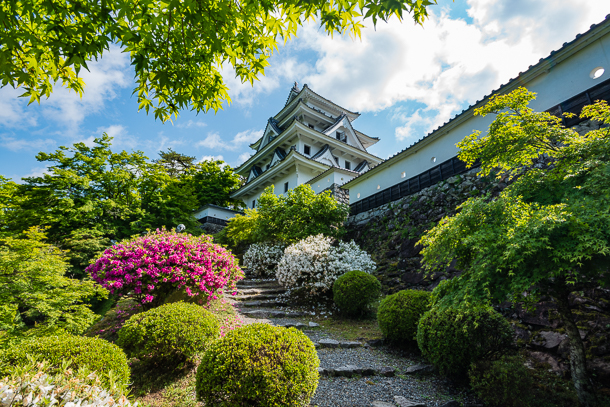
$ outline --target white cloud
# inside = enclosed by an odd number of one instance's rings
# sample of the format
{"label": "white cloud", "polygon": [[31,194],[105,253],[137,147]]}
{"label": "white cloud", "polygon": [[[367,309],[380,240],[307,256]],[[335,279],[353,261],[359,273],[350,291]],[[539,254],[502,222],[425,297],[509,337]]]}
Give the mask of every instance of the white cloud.
{"label": "white cloud", "polygon": [[207,125],[207,123],[200,121],[188,120],[188,121],[184,123],[180,123],[176,124],[176,127],[181,128],[191,128],[196,127],[200,128],[208,126]]}
{"label": "white cloud", "polygon": [[44,139],[20,139],[13,137],[4,135],[0,135],[0,146],[12,151],[29,150],[39,151],[46,150],[56,145],[56,141],[50,138]]}
{"label": "white cloud", "polygon": [[225,142],[222,138],[219,133],[213,132],[208,133],[205,139],[196,143],[196,147],[203,147],[213,149],[236,151],[245,147],[259,139],[263,135],[263,130],[245,130],[247,131],[240,132],[235,135],[232,140]]}
{"label": "white cloud", "polygon": [[250,158],[253,154],[249,153],[250,152],[247,152],[240,154],[236,163],[235,167],[236,167],[242,164]]}
{"label": "white cloud", "polygon": [[[362,40],[353,40],[347,36],[330,38],[315,24],[307,24],[299,33],[299,39],[293,44],[301,51],[318,54],[314,67],[302,60],[300,73],[311,88],[348,109],[366,112],[377,112],[392,107],[401,102],[417,102],[421,107],[407,115],[403,113],[397,116],[399,124],[395,134],[398,139],[413,141],[447,121],[466,106],[476,101],[523,71],[566,41],[571,41],[577,33],[586,31],[591,23],[599,23],[610,10],[610,2],[585,0],[558,0],[551,2],[544,0],[468,0],[469,10],[473,23],[451,17],[440,9],[432,7],[432,17],[419,27],[406,19],[401,23],[396,19],[362,30]],[[278,78],[287,78],[286,74],[278,74]]]}
{"label": "white cloud", "polygon": [[[138,147],[138,139],[134,136],[129,133],[125,126],[121,125],[113,125],[105,127],[99,127],[96,131],[96,137],[99,137],[104,132],[108,134],[108,136],[112,137],[113,139],[112,143],[113,147],[127,148],[134,149]],[[84,141],[86,145],[88,141]]]}

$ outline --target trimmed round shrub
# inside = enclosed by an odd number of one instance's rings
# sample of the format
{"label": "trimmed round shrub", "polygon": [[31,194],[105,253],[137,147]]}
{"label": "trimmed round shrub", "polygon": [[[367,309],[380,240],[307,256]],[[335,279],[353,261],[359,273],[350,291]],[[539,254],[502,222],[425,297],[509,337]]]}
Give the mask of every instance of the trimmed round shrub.
{"label": "trimmed round shrub", "polygon": [[125,386],[129,383],[130,371],[125,353],[117,346],[105,340],[97,338],[63,335],[37,338],[20,342],[0,352],[0,366],[4,367],[0,373],[0,377],[7,375],[7,366],[22,366],[28,363],[28,355],[39,360],[44,360],[50,363],[48,373],[53,374],[58,373],[58,371],[66,361],[72,361],[68,366],[72,369],[86,368],[97,373],[103,384],[110,385],[109,376],[110,370],[117,384]]}
{"label": "trimmed round shrub", "polygon": [[340,241],[333,244],[335,239],[321,235],[311,236],[287,247],[282,258],[277,267],[276,277],[281,285],[290,289],[303,289],[308,295],[317,296],[326,293],[332,289],[332,285],[339,276],[351,270],[360,270],[371,273],[375,268],[375,264],[368,253],[360,248],[354,241],[348,243]]}
{"label": "trimmed round shrub", "polygon": [[377,317],[380,329],[387,340],[394,343],[401,344],[408,344],[414,342],[417,332],[418,323],[423,314],[430,309],[430,293],[426,291],[414,290],[403,290],[383,298],[379,306]]}
{"label": "trimmed round shrub", "polygon": [[353,270],[342,275],[333,283],[333,300],[338,307],[341,313],[349,317],[357,317],[366,314],[370,309],[371,304],[375,302],[381,295],[381,284],[376,277],[368,273],[357,270]]}
{"label": "trimmed round shrub", "polygon": [[0,405],[18,407],[28,406],[45,407],[51,406],[60,407],[65,406],[110,407],[132,407],[136,405],[131,403],[125,395],[126,390],[124,385],[102,385],[98,375],[83,368],[74,371],[68,368],[67,364],[58,370],[53,368],[49,369],[49,365],[47,361],[39,362],[35,361],[23,366],[14,366],[10,368],[6,377],[0,378]]}
{"label": "trimmed round shrub", "polygon": [[491,407],[530,407],[532,399],[533,376],[529,369],[525,365],[525,359],[521,356],[504,356],[498,360],[493,361],[487,360],[472,364],[469,370],[469,377],[471,386],[481,400]]}
{"label": "trimmed round shrub", "polygon": [[492,359],[513,345],[513,331],[507,320],[492,308],[488,306],[473,306],[469,308],[438,308],[434,307],[423,316],[420,320],[417,333],[417,342],[423,356],[435,365],[442,373],[452,375],[461,375],[466,373],[471,363],[484,359]]}
{"label": "trimmed round shrub", "polygon": [[156,360],[178,362],[185,360],[191,361],[194,356],[205,351],[211,342],[220,337],[220,325],[217,318],[210,312],[198,305],[179,302],[164,305],[133,316],[119,329],[117,344],[122,347],[129,356],[144,359],[154,358]]}
{"label": "trimmed round shrub", "polygon": [[285,245],[274,243],[255,243],[250,246],[243,257],[243,267],[250,270],[252,275],[258,277],[275,277],[276,268],[284,254]]}
{"label": "trimmed round shrub", "polygon": [[212,344],[203,357],[196,374],[196,389],[197,399],[206,405],[219,407],[240,406],[265,407],[307,406],[316,389],[319,378],[318,370],[319,360],[313,343],[301,332],[294,328],[283,328],[257,323],[229,332],[224,338]]}

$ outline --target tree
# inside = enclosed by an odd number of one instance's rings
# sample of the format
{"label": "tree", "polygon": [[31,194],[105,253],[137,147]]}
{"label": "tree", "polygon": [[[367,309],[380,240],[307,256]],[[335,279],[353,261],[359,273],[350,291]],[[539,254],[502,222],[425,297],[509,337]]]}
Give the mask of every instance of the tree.
{"label": "tree", "polygon": [[195,164],[196,157],[192,156],[188,156],[174,151],[170,148],[165,152],[163,151],[159,152],[160,159],[152,160],[153,163],[158,164],[164,167],[167,171],[170,176],[174,177],[178,177],[184,174],[188,169],[192,168]]}
{"label": "tree", "polygon": [[12,336],[26,334],[47,334],[51,331],[59,329],[80,335],[97,317],[84,303],[92,297],[97,295],[103,297],[107,295],[106,291],[92,281],[78,281],[64,276],[68,266],[64,258],[64,253],[57,248],[44,242],[46,236],[40,229],[30,228],[21,238],[9,237],[0,238],[0,336],[0,340],[10,339],[6,335]]}
{"label": "tree", "polygon": [[192,233],[200,233],[197,222],[192,215],[198,204],[193,188],[188,179],[173,178],[164,166],[148,162],[141,151],[114,153],[111,149],[111,138],[105,134],[100,138],[95,139],[93,147],[78,142],[71,147],[61,147],[53,153],[38,153],[37,160],[51,164],[43,176],[25,178],[23,185],[11,184],[0,185],[0,191],[10,188],[12,192],[6,203],[10,208],[4,211],[5,229],[14,233],[36,226],[46,227],[49,240],[53,243],[72,250],[69,256],[73,274],[84,276],[84,266],[102,250],[110,245],[112,240],[120,240],[153,229],[165,226],[171,228],[183,222]]}
{"label": "tree", "polygon": [[85,84],[78,75],[89,61],[100,58],[113,43],[129,53],[135,72],[139,109],[154,110],[155,117],[165,121],[185,107],[198,111],[219,110],[224,102],[230,100],[220,72],[223,67],[230,65],[242,82],[252,82],[262,74],[280,38],[286,41],[296,35],[298,27],[308,20],[316,18],[328,34],[349,32],[359,37],[363,20],[370,18],[374,24],[380,19],[385,21],[394,15],[401,19],[410,12],[415,22],[421,24],[427,16],[427,8],[436,0],[411,0],[393,1],[367,0],[332,2],[320,0],[227,1],[191,0],[180,1],[144,0],[140,1],[110,0],[5,0],[0,3],[0,77],[3,86],[23,87],[31,102],[50,95],[56,82],[82,95]]}
{"label": "tree", "polygon": [[230,198],[231,193],[240,188],[243,183],[243,179],[237,174],[223,160],[205,160],[200,163],[192,167],[186,175],[190,178],[187,182],[191,185],[195,192],[197,200],[200,206],[208,204],[213,204],[226,207],[245,208],[243,201]]}
{"label": "tree", "polygon": [[[515,181],[496,198],[484,197],[470,199],[462,205],[457,215],[444,219],[422,238],[424,263],[431,270],[445,267],[456,258],[457,266],[464,273],[438,286],[434,293],[439,307],[485,301],[535,302],[543,294],[553,298],[569,339],[571,374],[581,405],[596,406],[596,397],[587,373],[584,347],[568,302],[569,294],[589,286],[610,285],[610,128],[604,128],[581,135],[561,125],[561,119],[546,113],[536,113],[527,105],[536,95],[521,87],[510,94],[492,97],[487,105],[475,111],[477,115],[497,114],[485,137],[476,132],[459,143],[459,157],[470,165],[480,158],[483,176],[495,171],[508,174]],[[610,125],[610,110],[604,101],[583,109],[582,116]],[[548,161],[548,166],[539,165],[542,158]]]}

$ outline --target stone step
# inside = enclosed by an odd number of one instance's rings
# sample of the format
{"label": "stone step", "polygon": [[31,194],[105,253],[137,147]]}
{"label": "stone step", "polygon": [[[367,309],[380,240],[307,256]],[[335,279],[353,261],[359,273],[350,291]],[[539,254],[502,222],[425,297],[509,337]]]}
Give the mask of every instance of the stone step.
{"label": "stone step", "polygon": [[304,313],[300,312],[295,312],[278,310],[266,309],[257,309],[253,310],[241,312],[244,316],[252,318],[292,318],[301,317],[305,315]]}
{"label": "stone step", "polygon": [[236,304],[240,307],[252,308],[253,307],[266,307],[273,308],[279,306],[285,305],[285,303],[273,300],[265,300],[263,301],[240,301],[240,302]]}
{"label": "stone step", "polygon": [[277,298],[277,294],[249,294],[245,295],[237,295],[232,297],[234,300],[239,301],[247,301],[262,300],[275,299]]}
{"label": "stone step", "polygon": [[325,368],[319,367],[318,370],[320,376],[337,377],[353,377],[357,375],[362,376],[373,376],[375,375],[387,377],[394,377],[396,373],[395,369],[391,367],[383,367],[379,368],[365,367],[350,365],[333,368]]}
{"label": "stone step", "polygon": [[363,343],[355,341],[339,341],[332,339],[321,339],[317,342],[313,342],[316,348],[357,348],[366,346]]}
{"label": "stone step", "polygon": [[244,279],[237,282],[237,286],[241,288],[256,287],[276,287],[280,286],[280,285],[277,280],[258,280],[248,279]]}
{"label": "stone step", "polygon": [[280,294],[286,292],[285,288],[280,287],[258,288],[243,288],[239,287],[237,291],[239,295],[254,294]]}

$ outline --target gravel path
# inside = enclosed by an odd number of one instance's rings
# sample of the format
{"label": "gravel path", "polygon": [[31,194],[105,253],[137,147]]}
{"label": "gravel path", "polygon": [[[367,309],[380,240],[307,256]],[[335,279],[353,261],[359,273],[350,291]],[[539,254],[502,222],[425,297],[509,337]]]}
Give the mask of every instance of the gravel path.
{"label": "gravel path", "polygon": [[[374,347],[366,346],[352,349],[340,348],[318,348],[318,354],[321,368],[332,369],[352,365],[363,368],[380,368],[389,367],[395,369],[395,377],[372,376],[366,377],[357,376],[350,378],[321,376],[316,392],[309,407],[371,407],[374,401],[383,401],[396,407],[394,396],[402,396],[411,401],[424,403],[429,407],[442,406],[452,400],[458,400],[467,405],[474,405],[472,397],[458,394],[456,389],[443,377],[436,375],[406,375],[406,369],[421,362],[417,357],[386,346]],[[257,319],[244,317],[245,323],[263,322],[275,325],[281,325],[301,323],[308,324],[308,316],[297,318],[279,318]],[[314,343],[323,339],[343,340],[320,327],[311,329],[307,327],[303,331]],[[241,311],[256,309],[250,308]]]}

